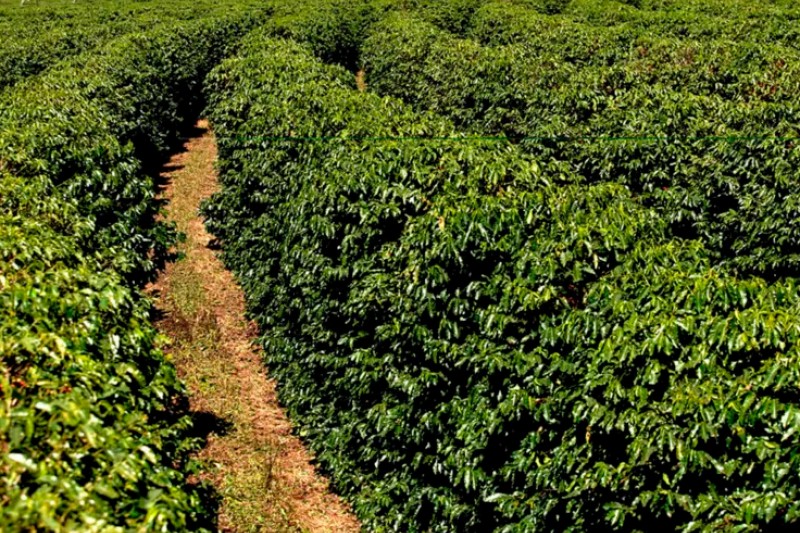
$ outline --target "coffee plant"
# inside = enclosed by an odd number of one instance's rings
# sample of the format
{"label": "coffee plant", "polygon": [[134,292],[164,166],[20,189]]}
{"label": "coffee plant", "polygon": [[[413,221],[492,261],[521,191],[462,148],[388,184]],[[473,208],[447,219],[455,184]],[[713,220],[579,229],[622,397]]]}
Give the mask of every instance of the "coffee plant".
{"label": "coffee plant", "polygon": [[674,236],[703,240],[720,264],[735,272],[760,274],[772,280],[797,271],[800,234],[795,183],[797,179],[794,116],[797,103],[796,51],[780,45],[729,44],[640,37],[625,56],[617,56],[610,65],[569,48],[485,47],[471,40],[456,38],[412,17],[400,14],[384,20],[365,43],[363,59],[371,90],[400,97],[420,109],[429,109],[453,119],[460,128],[482,134],[505,135],[539,157],[561,160],[589,183],[619,182],[641,196],[642,203],[657,208],[671,223]]}
{"label": "coffee plant", "polygon": [[[465,63],[445,63],[456,72],[451,85],[432,83],[427,66],[449,52],[432,44],[443,38],[418,23],[404,34],[380,23],[365,51],[376,50],[386,38],[401,44],[366,62],[381,93],[385,74],[418,110],[395,99],[354,91],[351,73],[314,58],[315,47],[274,38],[270,31],[252,35],[237,56],[214,70],[207,83],[210,117],[219,136],[222,191],[203,207],[210,230],[222,241],[224,258],[246,292],[250,315],[260,324],[268,365],[280,384],[280,397],[337,489],[352,502],[366,529],[382,531],[483,531],[648,530],[654,523],[667,530],[760,530],[798,521],[796,460],[800,323],[795,280],[773,270],[769,279],[741,273],[720,259],[721,245],[706,235],[680,234],[656,195],[670,192],[620,179],[602,179],[562,157],[534,151],[512,139],[465,138],[451,121],[422,107],[447,115],[469,132],[483,131],[468,107],[423,105],[460,88],[457,77],[480,61],[481,46],[465,43],[452,49]],[[479,73],[514,69],[510,60],[498,65],[480,64]],[[792,260],[780,247],[768,246],[779,262]],[[387,56],[399,70],[375,68]],[[752,217],[729,224],[758,223],[755,205]],[[428,95],[412,96],[428,83]]]}
{"label": "coffee plant", "polygon": [[155,345],[157,333],[151,322],[151,305],[139,288],[155,274],[176,234],[170,225],[158,221],[153,180],[144,170],[144,157],[161,157],[178,139],[179,125],[203,104],[197,88],[211,68],[258,19],[235,11],[228,14],[162,26],[125,36],[61,64],[61,68],[23,79],[0,95],[0,399],[0,495],[0,529],[7,531],[205,531],[214,528],[214,509],[206,488],[190,478],[197,470],[189,455],[197,444],[190,431],[191,422],[181,404],[184,391],[172,365]]}
{"label": "coffee plant", "polygon": [[46,70],[60,61],[99,47],[118,37],[135,32],[141,32],[163,23],[174,24],[203,17],[230,15],[238,11],[254,11],[253,6],[245,4],[224,4],[203,0],[191,3],[181,2],[165,4],[157,0],[143,0],[133,3],[121,4],[117,2],[92,2],[91,8],[75,5],[57,5],[28,6],[23,10],[13,10],[0,5],[0,32],[3,36],[0,46],[0,90]]}
{"label": "coffee plant", "polygon": [[638,36],[647,34],[660,36],[699,39],[727,39],[734,42],[744,41],[769,45],[779,43],[789,46],[795,46],[798,34],[796,21],[800,13],[795,2],[754,2],[750,0],[708,0],[704,1],[674,0],[633,0],[626,2],[614,0],[572,0],[557,14],[546,14],[538,0],[488,0],[478,7],[465,25],[465,34],[487,44],[538,43],[548,36],[559,40],[570,37],[550,30],[560,27],[576,32],[591,26],[600,34],[610,32]]}
{"label": "coffee plant", "polygon": [[360,45],[373,24],[397,7],[395,0],[304,0],[287,4],[277,1],[274,15],[264,24],[264,30],[276,36],[300,41],[309,45],[317,56],[326,61],[338,63],[352,69],[357,67]]}
{"label": "coffee plant", "polygon": [[[144,1],[126,5],[0,7],[0,287],[0,529],[12,531],[191,531],[215,529],[214,502],[190,456],[197,447],[175,369],[157,348],[151,305],[140,290],[161,268],[177,235],[160,217],[151,172],[176,145],[186,123],[206,108],[218,141],[221,190],[203,205],[203,215],[244,291],[282,401],[333,487],[351,503],[365,530],[414,532],[643,531],[792,531],[800,521],[800,296],[800,198],[797,193],[798,7],[789,1],[717,0],[319,0],[217,3]],[[357,91],[354,70],[365,69],[368,91]]]}

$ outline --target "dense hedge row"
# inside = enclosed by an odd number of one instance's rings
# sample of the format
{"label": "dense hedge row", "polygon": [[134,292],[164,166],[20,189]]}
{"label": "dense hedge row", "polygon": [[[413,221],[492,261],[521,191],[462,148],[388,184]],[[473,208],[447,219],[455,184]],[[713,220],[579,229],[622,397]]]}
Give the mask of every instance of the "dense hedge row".
{"label": "dense hedge row", "polygon": [[495,46],[500,45],[517,44],[529,54],[552,55],[566,63],[585,63],[607,65],[629,54],[632,47],[632,41],[642,35],[623,25],[612,25],[601,30],[596,27],[566,15],[551,15],[538,12],[519,5],[512,5],[505,2],[488,2],[475,11],[467,24],[467,29],[464,36],[476,40],[482,44]]}
{"label": "dense hedge row", "polygon": [[398,7],[398,0],[304,0],[288,3],[277,0],[274,6],[275,14],[265,23],[265,30],[277,37],[287,38],[306,43],[310,46],[316,55],[326,61],[338,63],[352,69],[357,67],[360,44],[373,24],[382,18],[388,12]]}
{"label": "dense hedge row", "polygon": [[800,154],[796,148],[798,97],[798,52],[781,46],[695,42],[647,37],[634,42],[631,51],[607,65],[577,59],[568,46],[561,50],[546,45],[535,52],[520,46],[484,47],[470,40],[458,39],[412,17],[397,14],[379,25],[364,46],[363,60],[371,90],[400,97],[420,109],[430,109],[454,119],[459,127],[481,134],[503,134],[520,141],[525,149],[546,158],[557,158],[590,183],[616,181],[642,195],[641,202],[657,207],[672,224],[673,235],[704,240],[718,263],[744,273],[757,273],[773,279],[796,272],[800,266],[800,197],[795,186]]}
{"label": "dense hedge row", "polygon": [[206,0],[200,0],[192,3],[180,2],[167,4],[155,1],[146,1],[123,5],[112,1],[92,2],[91,7],[81,6],[62,6],[57,9],[42,9],[32,5],[21,8],[0,7],[0,32],[4,37],[0,44],[0,90],[42,71],[61,60],[100,46],[119,36],[137,31],[143,31],[163,23],[174,24],[189,20],[221,14],[227,16],[255,9],[245,1],[223,4]]}
{"label": "dense hedge row", "polygon": [[589,183],[549,159],[537,160],[504,141],[483,142],[433,139],[459,136],[448,121],[426,113],[415,113],[398,101],[352,90],[352,74],[314,60],[311,47],[254,35],[238,58],[227,61],[209,77],[211,119],[219,138],[222,190],[204,208],[210,230],[222,240],[225,260],[246,291],[250,313],[261,324],[269,367],[280,383],[281,397],[338,489],[350,499],[367,529],[403,531],[549,531],[665,528],[754,530],[798,521],[798,466],[800,307],[795,282],[736,277],[715,266],[716,256],[700,239],[672,239],[670,222],[619,183]]}
{"label": "dense hedge row", "polygon": [[96,28],[85,29],[67,28],[57,28],[38,35],[18,39],[8,38],[0,45],[0,89],[10,86],[22,79],[40,72],[64,57],[75,54],[107,41],[132,29],[129,24],[112,24]]}
{"label": "dense hedge row", "polygon": [[448,31],[459,34],[465,33],[470,26],[472,18],[479,8],[486,4],[488,0],[449,0],[445,1],[431,0],[405,0],[398,2],[398,6],[407,11],[411,11],[420,17]]}
{"label": "dense hedge row", "polygon": [[19,84],[0,96],[0,398],[0,494],[0,526],[3,530],[104,531],[183,531],[210,527],[214,514],[203,488],[189,482],[192,469],[187,456],[195,444],[187,430],[191,424],[179,403],[183,390],[172,367],[154,346],[156,331],[150,323],[150,306],[137,289],[153,275],[175,234],[169,226],[155,220],[154,181],[143,172],[141,156],[156,157],[175,141],[181,120],[202,105],[197,89],[208,71],[253,22],[240,16],[174,24],[124,38],[46,75]]}
{"label": "dense hedge row", "polygon": [[699,1],[677,0],[630,0],[625,2],[612,0],[573,0],[566,2],[559,0],[491,0],[481,5],[466,24],[464,33],[485,43],[535,43],[541,41],[542,32],[552,33],[552,29],[560,27],[573,32],[584,26],[626,35],[630,38],[646,35],[653,35],[700,39],[711,38],[776,44],[780,43],[796,48],[798,35],[797,21],[800,11],[794,2],[755,2],[751,0],[703,0]]}

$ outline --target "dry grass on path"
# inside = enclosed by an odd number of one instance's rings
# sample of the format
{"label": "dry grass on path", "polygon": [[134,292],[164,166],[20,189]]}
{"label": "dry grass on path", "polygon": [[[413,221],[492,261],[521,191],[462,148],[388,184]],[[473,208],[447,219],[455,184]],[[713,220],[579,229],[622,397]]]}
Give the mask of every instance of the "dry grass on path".
{"label": "dry grass on path", "polygon": [[219,522],[220,531],[241,532],[261,531],[275,533],[290,531],[327,532],[354,532],[360,530],[357,521],[338,497],[329,492],[326,480],[318,475],[310,463],[311,457],[291,431],[291,425],[278,403],[274,382],[267,376],[259,351],[252,345],[257,333],[255,325],[244,320],[244,298],[233,277],[208,246],[210,239],[198,214],[199,203],[217,189],[215,169],[216,144],[206,122],[202,121],[197,124],[197,136],[186,142],[185,151],[174,156],[162,175],[167,184],[162,196],[168,201],[168,216],[187,237],[180,249],[184,258],[170,265],[151,289],[164,316],[158,325],[171,342],[166,346],[189,390],[191,410],[204,414],[199,420],[212,426],[207,445],[198,456],[208,467],[205,477],[212,482],[222,497]]}
{"label": "dry grass on path", "polygon": [[355,80],[358,91],[363,92],[367,91],[366,78],[366,74],[364,70],[360,69],[356,74]]}

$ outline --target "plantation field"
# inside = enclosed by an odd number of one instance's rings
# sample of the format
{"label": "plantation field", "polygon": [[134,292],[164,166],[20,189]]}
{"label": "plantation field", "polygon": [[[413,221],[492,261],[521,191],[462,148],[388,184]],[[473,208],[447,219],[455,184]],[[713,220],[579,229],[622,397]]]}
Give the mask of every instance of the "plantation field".
{"label": "plantation field", "polygon": [[800,5],[789,0],[414,0],[44,1],[37,3],[0,2],[0,269],[0,530],[191,531],[217,529],[219,498],[194,454],[204,444],[187,408],[185,387],[162,349],[151,301],[143,289],[173,260],[180,235],[161,210],[156,172],[199,116],[208,117],[217,141],[219,188],[199,210],[223,261],[241,287],[281,403],[332,489],[349,503],[363,530],[408,532],[669,531],[792,531],[800,520]]}

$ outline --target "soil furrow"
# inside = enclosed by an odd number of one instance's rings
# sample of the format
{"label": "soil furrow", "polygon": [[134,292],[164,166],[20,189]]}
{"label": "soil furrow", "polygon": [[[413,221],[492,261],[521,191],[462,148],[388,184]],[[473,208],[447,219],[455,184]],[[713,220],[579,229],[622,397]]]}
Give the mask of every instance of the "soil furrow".
{"label": "soil furrow", "polygon": [[255,342],[257,327],[246,320],[244,298],[231,273],[226,270],[209,245],[211,240],[198,213],[200,202],[218,189],[215,169],[216,145],[207,123],[201,120],[181,153],[174,155],[162,172],[167,215],[187,237],[178,249],[184,257],[168,267],[151,289],[162,317],[157,324],[167,339],[165,349],[171,356],[188,388],[190,405],[202,433],[209,432],[208,442],[198,457],[207,466],[204,477],[212,482],[221,497],[219,527],[221,531],[269,531],[352,532],[360,530],[358,523],[345,504],[328,490],[328,482],[314,471],[310,454],[292,433],[291,424],[278,403],[275,383],[268,376]]}

